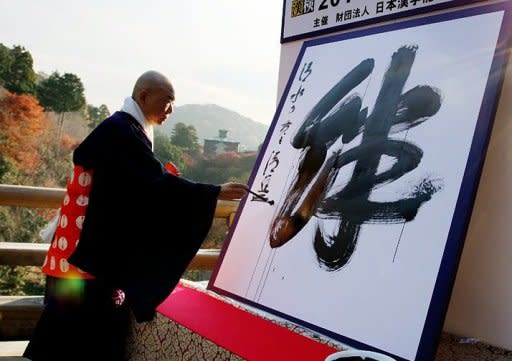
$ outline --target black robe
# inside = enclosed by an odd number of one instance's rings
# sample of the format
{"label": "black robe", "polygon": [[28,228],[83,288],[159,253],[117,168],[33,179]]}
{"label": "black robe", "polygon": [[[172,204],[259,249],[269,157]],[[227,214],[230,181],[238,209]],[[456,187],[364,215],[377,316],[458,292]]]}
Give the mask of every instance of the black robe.
{"label": "black robe", "polygon": [[192,182],[186,179],[169,174],[155,157],[151,149],[151,144],[137,121],[129,113],[117,112],[97,126],[89,136],[78,146],[73,155],[74,164],[93,170],[93,181],[80,240],[75,251],[69,259],[70,263],[93,275],[101,281],[123,290],[138,322],[151,320],[158,305],[170,294],[199,248],[211,226],[220,186]]}

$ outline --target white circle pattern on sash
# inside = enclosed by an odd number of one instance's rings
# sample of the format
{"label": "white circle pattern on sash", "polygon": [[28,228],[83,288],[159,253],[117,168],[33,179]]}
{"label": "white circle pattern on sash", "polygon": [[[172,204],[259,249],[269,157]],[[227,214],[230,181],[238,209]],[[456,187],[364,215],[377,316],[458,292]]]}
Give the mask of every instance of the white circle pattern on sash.
{"label": "white circle pattern on sash", "polygon": [[69,264],[66,259],[62,258],[61,259],[59,263],[60,269],[63,273],[68,272],[69,268]]}
{"label": "white circle pattern on sash", "polygon": [[84,219],[85,221],[85,216],[80,216],[78,217],[77,217],[75,222],[77,227],[81,230],[83,225]]}
{"label": "white circle pattern on sash", "polygon": [[90,175],[88,173],[84,172],[82,172],[79,176],[78,182],[81,186],[85,187],[89,185],[90,185],[92,179]]}
{"label": "white circle pattern on sash", "polygon": [[66,228],[68,223],[68,220],[66,215],[62,215],[61,218],[60,222],[60,226],[63,228]]}
{"label": "white circle pattern on sash", "polygon": [[84,206],[88,205],[88,201],[89,201],[88,197],[81,195],[77,198],[76,203],[79,206]]}
{"label": "white circle pattern on sash", "polygon": [[63,251],[67,249],[68,243],[67,239],[64,237],[60,237],[58,241],[58,245],[59,249],[63,250]]}

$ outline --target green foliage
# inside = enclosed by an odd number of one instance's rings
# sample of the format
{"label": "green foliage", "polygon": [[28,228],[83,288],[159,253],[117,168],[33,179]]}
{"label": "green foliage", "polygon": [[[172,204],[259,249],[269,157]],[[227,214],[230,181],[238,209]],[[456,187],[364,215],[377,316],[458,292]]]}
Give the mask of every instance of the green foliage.
{"label": "green foliage", "polygon": [[154,151],[157,158],[164,164],[170,160],[175,164],[182,173],[184,172],[186,168],[185,163],[183,159],[183,152],[181,148],[171,143],[170,139],[164,134],[158,131],[155,131],[154,138]]}
{"label": "green foliage", "polygon": [[12,162],[2,155],[0,155],[0,183],[5,184],[12,184],[15,182],[17,175],[17,171],[16,167],[12,164]]}
{"label": "green foliage", "polygon": [[5,84],[5,79],[9,74],[10,69],[13,61],[13,57],[9,48],[0,43],[0,85],[4,86]]}
{"label": "green foliage", "polygon": [[58,129],[58,137],[60,140],[63,131],[64,115],[67,112],[82,111],[86,103],[83,84],[78,76],[70,73],[66,73],[61,76],[58,72],[54,72],[48,78],[41,81],[37,88],[37,93],[40,104],[48,111],[53,111],[59,114]]}
{"label": "green foliage", "polygon": [[188,270],[183,274],[182,278],[191,281],[197,282],[202,281],[206,281],[210,279],[212,272],[213,271],[205,270]]}
{"label": "green foliage", "polygon": [[0,266],[0,294],[5,295],[23,295],[23,288],[25,284],[25,280],[22,278],[23,274],[18,267],[6,266]]}
{"label": "green foliage", "polygon": [[88,127],[92,129],[93,129],[101,122],[105,119],[110,116],[110,112],[108,108],[105,104],[103,104],[98,107],[96,107],[90,104],[87,105],[87,109]]}
{"label": "green foliage", "polygon": [[193,156],[198,154],[200,146],[198,140],[197,132],[194,126],[188,126],[182,122],[176,124],[172,131],[171,140],[172,144],[181,148],[186,152]]}
{"label": "green foliage", "polygon": [[13,242],[36,243],[40,241],[38,231],[48,222],[48,214],[53,211],[42,211],[35,209],[21,207],[3,206],[0,209],[0,242]]}
{"label": "green foliage", "polygon": [[0,266],[0,295],[40,295],[44,294],[44,282],[45,280],[38,267],[8,266]]}
{"label": "green foliage", "polygon": [[47,110],[53,111],[57,113],[61,113],[77,111],[83,108],[85,104],[84,87],[79,77],[70,73],[66,73],[61,76],[58,72],[54,72],[48,78],[44,80],[38,85],[37,90],[38,98],[42,106]]}
{"label": "green foliage", "polygon": [[11,50],[2,44],[0,44],[0,84],[2,85],[11,92],[19,94],[26,93],[32,94],[35,92],[36,84],[36,75],[33,69],[33,59],[31,54],[24,47],[18,46],[14,46]]}

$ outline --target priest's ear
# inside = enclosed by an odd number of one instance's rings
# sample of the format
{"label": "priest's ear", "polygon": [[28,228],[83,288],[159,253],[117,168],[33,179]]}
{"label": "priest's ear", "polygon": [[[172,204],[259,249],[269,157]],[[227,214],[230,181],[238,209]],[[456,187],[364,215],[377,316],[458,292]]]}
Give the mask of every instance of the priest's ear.
{"label": "priest's ear", "polygon": [[146,89],[142,89],[137,95],[137,99],[140,103],[145,104],[147,97],[149,93],[150,92]]}

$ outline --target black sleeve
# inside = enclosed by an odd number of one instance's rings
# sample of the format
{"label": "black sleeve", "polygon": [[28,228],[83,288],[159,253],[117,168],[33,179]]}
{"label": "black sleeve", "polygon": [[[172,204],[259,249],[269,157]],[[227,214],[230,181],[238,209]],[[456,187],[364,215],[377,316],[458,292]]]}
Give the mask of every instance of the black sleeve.
{"label": "black sleeve", "polygon": [[[138,265],[139,270],[135,276],[130,279],[125,291],[137,321],[148,321],[152,319],[156,308],[172,291],[179,281],[183,273],[199,249],[211,226],[220,187],[193,183],[174,177],[169,177],[156,183],[153,192],[162,198],[152,198],[159,203],[159,208],[153,206],[151,210],[153,222],[140,243],[136,248],[136,256],[140,255]],[[149,244],[154,249],[147,249]],[[159,242],[153,242],[157,238]]]}

